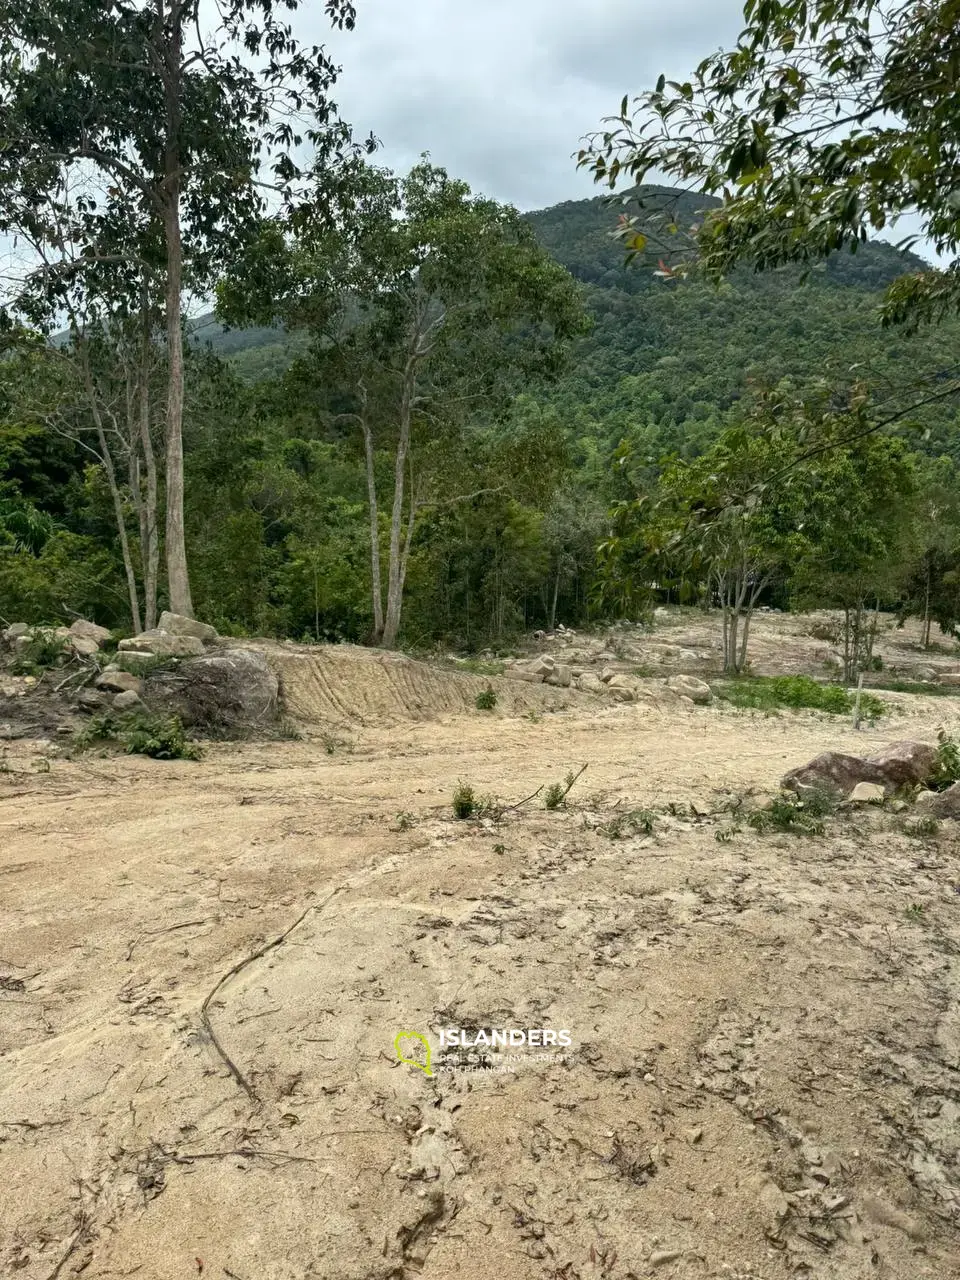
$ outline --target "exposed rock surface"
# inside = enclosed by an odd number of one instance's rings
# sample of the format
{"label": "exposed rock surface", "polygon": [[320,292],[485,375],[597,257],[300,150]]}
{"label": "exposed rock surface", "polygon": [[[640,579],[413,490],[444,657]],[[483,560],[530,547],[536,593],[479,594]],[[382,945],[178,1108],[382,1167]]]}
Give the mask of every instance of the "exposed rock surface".
{"label": "exposed rock surface", "polygon": [[117,693],[131,691],[139,695],[142,686],[141,678],[133,673],[123,670],[117,666],[111,665],[104,669],[96,682],[97,688],[110,692]]}
{"label": "exposed rock surface", "polygon": [[806,765],[791,771],[783,778],[782,787],[800,793],[812,787],[822,787],[833,790],[847,796],[861,783],[871,783],[882,786],[888,795],[903,786],[915,785],[924,781],[932,773],[937,757],[936,748],[920,742],[897,742],[874,756],[867,758],[836,752],[825,752]]}
{"label": "exposed rock surface", "polygon": [[706,682],[689,675],[677,675],[668,681],[668,687],[681,696],[691,699],[695,704],[706,705],[712,701],[713,696],[711,688]]}
{"label": "exposed rock surface", "polygon": [[164,610],[160,617],[157,629],[179,636],[189,636],[200,640],[204,643],[210,643],[218,639],[218,633],[214,627],[187,617]]}
{"label": "exposed rock surface", "polygon": [[120,651],[126,653],[139,653],[157,657],[184,657],[199,656],[204,653],[204,642],[195,636],[180,635],[157,628],[120,642],[119,647]]}
{"label": "exposed rock surface", "polygon": [[111,633],[109,629],[84,619],[77,619],[70,625],[69,634],[73,637],[95,642],[98,648],[111,639]]}
{"label": "exposed rock surface", "polygon": [[178,714],[185,725],[216,731],[251,731],[269,726],[277,720],[279,709],[279,681],[262,653],[245,649],[226,649],[180,663],[175,669],[160,669],[149,674],[144,681],[142,696],[148,706]]}

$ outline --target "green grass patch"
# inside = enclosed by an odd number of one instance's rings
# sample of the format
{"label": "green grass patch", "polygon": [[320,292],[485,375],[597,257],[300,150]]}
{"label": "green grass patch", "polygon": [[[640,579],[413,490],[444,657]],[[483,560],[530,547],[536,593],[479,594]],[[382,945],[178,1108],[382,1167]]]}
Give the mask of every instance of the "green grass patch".
{"label": "green grass patch", "polygon": [[925,682],[892,679],[880,682],[872,683],[871,688],[892,692],[943,697],[960,697],[960,688]]}
{"label": "green grass patch", "polygon": [[815,789],[801,799],[786,792],[772,801],[768,807],[751,813],[747,820],[749,825],[760,834],[775,832],[804,836],[822,836],[825,831],[824,819],[836,810],[836,798],[826,789]]}
{"label": "green grass patch", "polygon": [[493,660],[484,660],[473,658],[457,658],[454,663],[455,669],[483,676],[501,676],[507,667],[505,662]]}
{"label": "green grass patch", "polygon": [[74,743],[76,750],[81,751],[100,745],[111,743],[118,745],[128,754],[139,754],[162,760],[182,759],[197,760],[201,757],[200,746],[187,738],[183,724],[177,716],[166,716],[143,711],[133,711],[128,713],[107,712],[93,717],[85,728],[77,734]]}
{"label": "green grass patch", "polygon": [[[823,684],[808,676],[784,676],[780,677],[756,677],[712,683],[716,696],[738,707],[768,711],[782,709],[813,709],[839,715],[852,713],[856,694],[837,684]],[[861,713],[865,719],[874,719],[884,714],[887,709],[884,703],[866,690],[861,697]]]}

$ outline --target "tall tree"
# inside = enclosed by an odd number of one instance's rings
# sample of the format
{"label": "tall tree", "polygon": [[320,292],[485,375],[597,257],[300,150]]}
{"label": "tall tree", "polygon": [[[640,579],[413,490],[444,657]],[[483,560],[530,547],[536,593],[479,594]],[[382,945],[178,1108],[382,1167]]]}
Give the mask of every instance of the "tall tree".
{"label": "tall tree", "polygon": [[[205,293],[265,211],[268,191],[277,199],[294,200],[303,174],[294,157],[301,146],[312,145],[320,169],[350,147],[349,130],[339,121],[329,95],[337,71],[321,47],[301,48],[281,13],[298,9],[301,0],[223,0],[217,6],[217,29],[206,33],[202,0],[115,0],[99,6],[80,0],[5,0],[0,6],[0,54],[5,68],[0,94],[0,229],[65,252],[59,262],[28,263],[5,308],[51,330],[57,326],[65,291],[82,289],[102,299],[102,319],[110,317],[119,297],[138,297],[145,275],[163,295],[167,377],[165,446],[166,564],[171,608],[192,615],[183,513],[183,292],[186,287]],[[353,27],[355,12],[350,0],[324,0],[325,13],[339,27]]]}
{"label": "tall tree", "polygon": [[[470,423],[500,415],[530,378],[549,377],[560,369],[568,339],[583,328],[584,318],[577,287],[567,272],[550,258],[516,210],[471,193],[467,185],[424,161],[403,178],[368,169],[354,172],[350,212],[338,228],[299,217],[292,227],[295,238],[287,253],[276,236],[252,262],[252,274],[228,283],[220,292],[220,311],[231,319],[274,313],[291,327],[306,326],[315,337],[310,366],[324,381],[338,386],[343,397],[339,418],[356,420],[363,438],[370,520],[372,588],[375,641],[394,648],[399,633],[405,582],[418,514],[437,497],[429,492],[439,452],[447,452],[446,472]],[[390,450],[393,477],[388,530],[384,597],[376,455]],[[263,268],[274,254],[285,264],[276,272]]]}

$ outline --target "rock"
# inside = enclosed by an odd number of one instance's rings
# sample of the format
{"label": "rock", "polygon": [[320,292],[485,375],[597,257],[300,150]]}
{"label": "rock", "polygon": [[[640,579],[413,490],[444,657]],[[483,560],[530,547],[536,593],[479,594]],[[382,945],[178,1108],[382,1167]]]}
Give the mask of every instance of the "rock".
{"label": "rock", "polygon": [[678,1260],[682,1255],[682,1251],[678,1250],[668,1250],[659,1250],[652,1253],[649,1260],[652,1267],[656,1268]]}
{"label": "rock", "polygon": [[549,655],[540,655],[529,663],[527,669],[544,678],[555,670],[557,665],[555,659]]}
{"label": "rock", "polygon": [[606,687],[597,675],[593,673],[584,673],[577,678],[577,685],[582,691],[595,694],[601,694],[605,691]]}
{"label": "rock", "polygon": [[165,610],[161,615],[158,625],[158,629],[173,635],[184,637],[193,637],[200,640],[204,643],[210,643],[218,638],[218,632],[212,626]]}
{"label": "rock", "polygon": [[871,782],[883,784],[884,780],[878,768],[860,757],[834,752],[825,752],[806,765],[790,772],[782,779],[783,790],[792,790],[800,794],[805,790],[818,787],[838,792],[844,796],[849,795],[859,782]]}
{"label": "rock", "polygon": [[636,700],[637,694],[637,686],[635,681],[625,674],[616,674],[608,681],[606,687],[616,700],[623,702],[632,702]]}
{"label": "rock", "polygon": [[100,646],[96,640],[91,637],[72,635],[69,641],[69,647],[75,655],[83,657],[91,657],[100,652]]}
{"label": "rock", "polygon": [[149,707],[178,714],[184,724],[214,731],[235,732],[265,727],[276,722],[279,712],[279,682],[263,654],[256,649],[225,649],[186,661],[173,670],[164,668],[151,672],[144,682],[142,697]]}
{"label": "rock", "polygon": [[94,711],[102,709],[107,705],[108,699],[108,695],[104,692],[89,688],[82,689],[77,697],[77,701],[80,708],[89,711]]}
{"label": "rock", "polygon": [[960,819],[960,783],[955,783],[945,791],[938,793],[932,792],[922,793],[917,797],[918,805],[922,797],[928,795],[932,797],[932,802],[925,806],[925,810],[940,818]]}
{"label": "rock", "polygon": [[608,684],[620,674],[614,669],[607,666],[600,673],[599,679],[606,684]]}
{"label": "rock", "polygon": [[681,650],[678,656],[678,661],[686,665],[699,663],[701,660],[699,654],[691,650]]}
{"label": "rock", "polygon": [[713,696],[710,686],[705,682],[694,677],[686,675],[681,675],[670,678],[667,683],[669,688],[679,695],[691,699],[695,704],[706,705],[712,702]]}
{"label": "rock", "polygon": [[142,679],[131,672],[125,671],[114,665],[110,665],[101,673],[96,682],[97,688],[115,693],[131,691],[139,695],[142,688]]}
{"label": "rock", "polygon": [[572,683],[572,673],[570,667],[564,664],[558,664],[545,678],[545,683],[552,686],[566,688],[570,687]]}
{"label": "rock", "polygon": [[885,783],[892,789],[922,783],[935,772],[938,755],[937,749],[927,744],[913,741],[901,741],[891,745],[879,753],[868,758],[868,763],[878,768]]}
{"label": "rock", "polygon": [[948,672],[939,674],[939,683],[945,686],[952,687],[960,687],[960,672]]}
{"label": "rock", "polygon": [[110,630],[84,619],[77,619],[70,625],[69,632],[72,637],[81,638],[94,641],[98,648],[111,638]]}
{"label": "rock", "polygon": [[154,657],[181,657],[198,656],[204,653],[203,641],[196,636],[175,634],[158,628],[120,642],[119,647],[121,652],[147,654]]}
{"label": "rock", "polygon": [[30,635],[30,628],[28,624],[24,623],[13,623],[6,627],[3,633],[4,639],[11,644],[16,638]]}
{"label": "rock", "polygon": [[142,701],[137,692],[132,689],[120,692],[115,695],[112,702],[113,709],[119,711],[129,711],[143,705]]}
{"label": "rock", "polygon": [[[123,657],[125,665],[135,671],[141,670],[145,672],[153,667],[156,662],[156,656],[147,652],[123,651]],[[171,660],[176,662],[176,658]]]}
{"label": "rock", "polygon": [[522,666],[516,666],[507,670],[505,674],[508,678],[517,679],[528,682],[539,684],[543,682],[543,675],[536,671],[528,667]]}
{"label": "rock", "polygon": [[865,782],[860,782],[853,790],[848,797],[849,804],[871,804],[882,803],[886,796],[886,789],[881,783]]}

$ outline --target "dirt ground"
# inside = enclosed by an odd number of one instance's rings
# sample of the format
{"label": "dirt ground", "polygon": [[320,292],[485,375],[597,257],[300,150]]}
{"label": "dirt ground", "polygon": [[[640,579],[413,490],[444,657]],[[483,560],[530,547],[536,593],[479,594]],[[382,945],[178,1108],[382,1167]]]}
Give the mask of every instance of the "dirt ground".
{"label": "dirt ground", "polygon": [[[140,1280],[388,1280],[686,1277],[941,1280],[960,1276],[960,853],[954,823],[920,840],[889,809],[840,813],[822,838],[755,833],[737,814],[738,800],[775,791],[781,774],[828,747],[865,753],[898,738],[935,741],[938,725],[960,732],[960,698],[887,694],[893,714],[855,734],[848,722],[803,712],[766,716],[720,707],[613,706],[587,695],[515,685],[492,714],[469,708],[476,677],[403,671],[410,695],[387,706],[369,688],[400,680],[395,668],[355,657],[357,690],[341,672],[331,724],[306,741],[211,745],[200,763],[59,754],[34,739],[9,742],[0,787],[0,1273],[28,1280],[136,1276]],[[438,1033],[442,1027],[568,1029],[570,1050],[516,1050],[508,1069],[441,1069]],[[792,620],[768,618],[758,626],[758,651],[789,669],[821,660]],[[459,779],[515,808],[459,823],[449,801]],[[434,1075],[397,1061],[395,1036],[416,1029],[432,1041]],[[564,809],[548,813],[536,791],[587,764]],[[331,695],[298,691],[301,717]]]}

